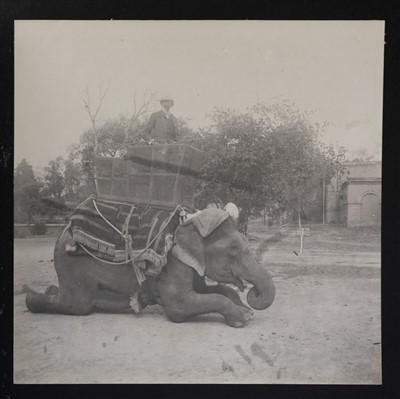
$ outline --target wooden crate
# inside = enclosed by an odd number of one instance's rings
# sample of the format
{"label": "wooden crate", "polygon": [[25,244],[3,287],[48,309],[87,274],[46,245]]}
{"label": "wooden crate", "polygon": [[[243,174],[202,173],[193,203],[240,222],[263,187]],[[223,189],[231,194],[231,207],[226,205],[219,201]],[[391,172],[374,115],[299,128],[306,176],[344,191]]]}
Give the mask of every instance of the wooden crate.
{"label": "wooden crate", "polygon": [[179,204],[190,208],[194,208],[194,195],[199,171],[201,166],[202,152],[194,147],[182,144],[166,144],[162,145],[129,146],[125,158],[114,158],[96,157],[96,182],[98,199],[102,199],[174,207]]}

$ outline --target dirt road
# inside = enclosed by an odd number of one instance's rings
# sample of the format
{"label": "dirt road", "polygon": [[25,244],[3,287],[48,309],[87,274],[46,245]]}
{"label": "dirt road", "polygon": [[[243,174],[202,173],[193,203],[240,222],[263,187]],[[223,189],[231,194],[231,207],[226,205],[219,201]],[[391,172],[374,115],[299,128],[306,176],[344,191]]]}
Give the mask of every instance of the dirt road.
{"label": "dirt road", "polygon": [[[116,315],[96,314],[81,317],[57,315],[31,314],[26,309],[21,289],[24,283],[42,292],[50,284],[57,284],[52,258],[55,238],[15,239],[14,346],[14,383],[174,383],[185,382],[208,383],[302,383],[379,384],[381,379],[380,296],[380,232],[311,226],[310,236],[305,237],[303,254],[297,257],[292,250],[298,251],[299,237],[290,234],[264,252],[264,263],[274,277],[277,290],[276,300],[270,309],[255,314],[246,327],[239,329],[229,328],[218,314],[206,315],[181,324],[175,324],[167,320],[160,306],[149,307],[140,315]],[[254,223],[250,230],[253,246],[266,249],[263,240],[273,233],[261,224]]]}

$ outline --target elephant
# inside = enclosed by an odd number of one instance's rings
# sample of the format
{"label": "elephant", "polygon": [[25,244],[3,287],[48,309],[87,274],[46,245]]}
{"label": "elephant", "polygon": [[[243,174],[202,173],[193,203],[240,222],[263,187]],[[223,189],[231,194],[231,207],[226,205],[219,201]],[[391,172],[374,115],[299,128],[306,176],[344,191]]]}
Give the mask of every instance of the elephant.
{"label": "elephant", "polygon": [[[26,306],[33,313],[51,313],[75,315],[87,315],[93,312],[128,313],[135,313],[131,306],[132,292],[139,292],[137,299],[142,310],[149,305],[160,304],[167,318],[173,322],[179,323],[199,315],[215,312],[221,314],[230,327],[243,327],[254,313],[252,309],[263,310],[267,308],[273,303],[275,296],[275,287],[272,277],[262,264],[260,259],[250,247],[248,239],[238,231],[236,220],[226,210],[210,208],[199,212],[178,227],[173,238],[174,244],[167,256],[167,262],[158,276],[148,276],[140,287],[131,265],[109,265],[85,255],[69,255],[65,250],[66,245],[65,230],[56,242],[54,253],[54,263],[58,278],[59,287],[52,285],[42,294],[29,289],[26,296]],[[253,285],[247,294],[247,305],[243,303],[236,290],[228,285],[235,285],[242,293],[245,288],[243,280]],[[210,285],[206,284],[206,277],[218,284]]]}

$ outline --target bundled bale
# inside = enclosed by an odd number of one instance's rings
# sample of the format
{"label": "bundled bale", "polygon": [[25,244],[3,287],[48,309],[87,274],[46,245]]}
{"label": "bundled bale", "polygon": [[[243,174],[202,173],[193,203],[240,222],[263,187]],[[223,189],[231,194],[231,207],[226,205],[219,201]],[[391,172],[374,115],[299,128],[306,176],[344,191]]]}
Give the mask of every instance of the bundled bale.
{"label": "bundled bale", "polygon": [[194,196],[196,185],[196,180],[201,166],[202,152],[194,147],[184,144],[160,144],[148,146],[129,146],[125,158],[114,158],[96,157],[96,177],[97,194],[99,199],[154,205],[163,207],[172,208],[178,205],[194,209]]}

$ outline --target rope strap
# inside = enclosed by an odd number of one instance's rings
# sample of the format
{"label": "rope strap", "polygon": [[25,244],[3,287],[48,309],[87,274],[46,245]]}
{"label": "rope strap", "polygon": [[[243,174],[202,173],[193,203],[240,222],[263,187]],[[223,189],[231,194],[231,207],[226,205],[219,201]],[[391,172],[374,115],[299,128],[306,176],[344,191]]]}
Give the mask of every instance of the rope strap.
{"label": "rope strap", "polygon": [[162,233],[167,227],[178,210],[182,210],[182,206],[177,205],[175,209],[171,212],[170,216],[162,225],[159,231],[150,242],[148,242],[145,248],[139,252],[135,251],[132,247],[132,237],[128,231],[129,222],[135,208],[134,205],[121,203],[119,204],[131,206],[131,209],[126,219],[123,227],[123,231],[118,230],[115,226],[104,217],[98,208],[94,197],[92,196],[83,202],[85,202],[92,198],[96,210],[106,223],[122,236],[125,242],[125,254],[126,260],[121,262],[113,262],[102,259],[92,253],[81,244],[78,242],[79,246],[89,255],[98,261],[106,264],[115,265],[123,265],[131,262],[137,279],[140,286],[146,278],[142,270],[145,268],[145,260],[139,258],[150,248],[155,241],[159,242],[159,238]]}

